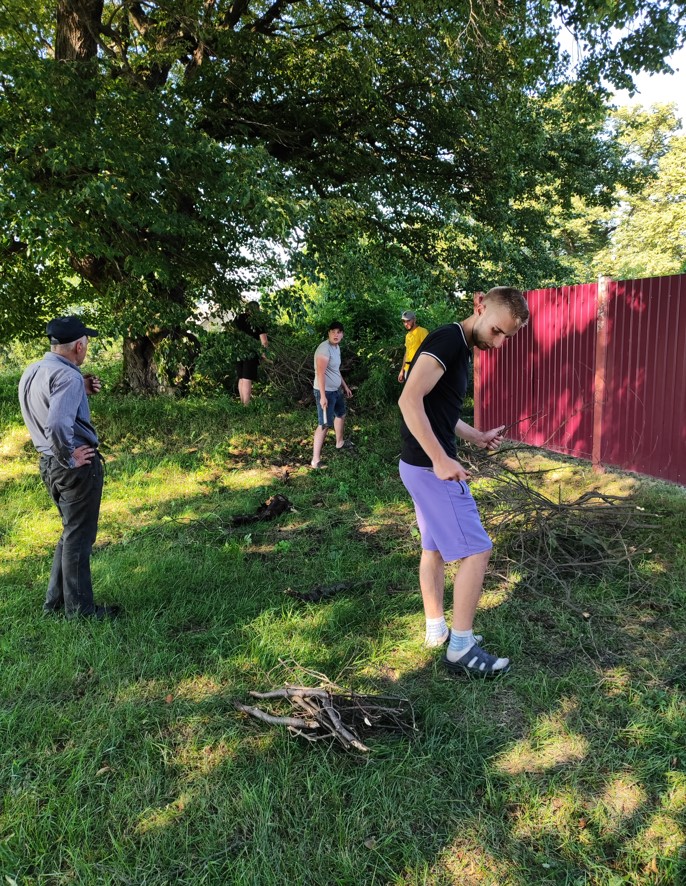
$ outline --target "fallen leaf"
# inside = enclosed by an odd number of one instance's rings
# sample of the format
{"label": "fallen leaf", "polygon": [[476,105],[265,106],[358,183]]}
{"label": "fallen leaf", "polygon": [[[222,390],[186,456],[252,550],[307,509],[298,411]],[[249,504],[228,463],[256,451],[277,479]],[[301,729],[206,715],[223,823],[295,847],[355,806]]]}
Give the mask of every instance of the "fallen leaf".
{"label": "fallen leaf", "polygon": [[167,704],[171,704],[173,702],[174,698],[172,694],[170,693],[165,697],[165,701]]}
{"label": "fallen leaf", "polygon": [[366,848],[371,850],[376,848],[377,842],[376,838],[373,835],[364,841],[364,845]]}
{"label": "fallen leaf", "polygon": [[96,776],[100,776],[104,774],[109,771],[112,771],[110,765],[106,765],[102,767],[96,772]]}

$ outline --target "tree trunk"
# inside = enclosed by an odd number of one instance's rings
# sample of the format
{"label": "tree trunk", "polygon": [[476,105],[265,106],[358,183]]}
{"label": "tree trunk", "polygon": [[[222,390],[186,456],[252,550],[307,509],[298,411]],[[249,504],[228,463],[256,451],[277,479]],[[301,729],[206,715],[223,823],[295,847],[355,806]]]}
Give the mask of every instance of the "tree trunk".
{"label": "tree trunk", "polygon": [[155,345],[149,336],[145,335],[132,338],[126,337],[124,341],[123,356],[123,372],[125,389],[133,393],[147,395],[155,395],[159,393],[161,386],[155,362]]}
{"label": "tree trunk", "polygon": [[101,23],[104,0],[58,0],[57,6],[55,55],[56,59],[66,61],[86,62],[96,57],[98,45],[97,41]]}

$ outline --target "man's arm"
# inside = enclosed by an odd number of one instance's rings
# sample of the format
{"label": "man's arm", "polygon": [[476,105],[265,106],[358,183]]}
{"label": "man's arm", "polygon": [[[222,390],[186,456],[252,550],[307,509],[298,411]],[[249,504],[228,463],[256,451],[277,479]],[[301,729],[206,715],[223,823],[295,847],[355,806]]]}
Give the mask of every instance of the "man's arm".
{"label": "man's arm", "polygon": [[478,430],[460,419],[457,423],[455,429],[456,435],[463,439],[476,445],[480,448],[492,451],[496,451],[499,447],[502,440],[501,434],[505,427],[503,426],[484,432]]}
{"label": "man's arm", "polygon": [[444,373],[444,366],[430,354],[422,354],[417,359],[403,389],[399,402],[399,406],[407,427],[430,459],[437,477],[442,480],[468,480],[469,475],[459,462],[447,455],[433,432],[424,407],[424,398],[435,386]]}
{"label": "man's arm", "polygon": [[316,361],[318,384],[320,395],[320,403],[323,411],[325,411],[328,404],[325,387],[325,374],[329,361],[329,357],[320,355],[316,357]]}
{"label": "man's arm", "polygon": [[69,372],[55,378],[50,391],[48,412],[44,432],[46,438],[57,461],[64,467],[72,468],[88,462],[81,461],[81,453],[74,448],[74,429],[77,412],[83,396],[85,382],[80,374]]}
{"label": "man's arm", "polygon": [[352,391],[347,384],[341,373],[341,385],[343,389],[344,393],[347,398],[351,398],[353,395]]}
{"label": "man's arm", "polygon": [[398,376],[398,381],[402,383],[405,379],[405,367],[407,363],[408,350],[407,339],[406,335],[405,344],[405,348],[403,356],[403,361],[401,365],[401,369]]}

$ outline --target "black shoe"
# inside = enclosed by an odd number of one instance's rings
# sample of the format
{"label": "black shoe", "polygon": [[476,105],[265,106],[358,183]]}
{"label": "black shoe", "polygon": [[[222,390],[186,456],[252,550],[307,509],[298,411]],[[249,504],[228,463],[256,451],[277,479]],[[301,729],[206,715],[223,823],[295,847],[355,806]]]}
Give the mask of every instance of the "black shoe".
{"label": "black shoe", "polygon": [[56,606],[44,605],[42,611],[43,616],[48,617],[60,617],[63,613],[63,607],[60,605]]}
{"label": "black shoe", "polygon": [[94,609],[87,613],[78,612],[71,616],[67,616],[69,620],[80,618],[94,619],[100,621],[117,618],[121,613],[121,607],[118,605],[101,605],[95,604]]}
{"label": "black shoe", "polygon": [[96,605],[94,612],[90,614],[90,617],[100,621],[108,619],[113,619],[119,617],[122,611],[121,606],[117,605]]}

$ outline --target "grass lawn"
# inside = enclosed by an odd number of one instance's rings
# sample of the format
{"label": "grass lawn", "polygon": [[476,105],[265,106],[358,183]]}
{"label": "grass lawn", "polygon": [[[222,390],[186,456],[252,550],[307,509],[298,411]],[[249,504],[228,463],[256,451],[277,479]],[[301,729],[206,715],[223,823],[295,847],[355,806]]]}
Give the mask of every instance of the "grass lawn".
{"label": "grass lawn", "polygon": [[[327,440],[324,471],[308,471],[314,412],[257,400],[247,411],[227,398],[142,401],[104,393],[91,404],[108,464],[100,530],[93,561],[96,600],[122,603],[127,616],[109,625],[42,618],[41,607],[60,521],[38,477],[37,459],[21,422],[15,395],[16,373],[0,378],[0,879],[6,884],[423,884],[614,884],[686,884],[686,661],[686,491],[533,454],[524,457],[547,493],[565,498],[593,488],[629,495],[648,524],[626,542],[639,548],[631,573],[616,564],[590,578],[581,567],[567,594],[535,587],[516,574],[491,578],[476,620],[488,647],[513,659],[512,674],[491,683],[462,681],[442,672],[437,651],[423,649],[423,619],[417,585],[419,545],[410,502],[397,476],[398,420],[394,409],[350,416],[357,452],[336,454]],[[370,755],[349,754],[325,742],[312,744],[238,714],[231,699],[248,700],[248,690],[274,688],[292,677],[283,659],[324,674],[344,687],[410,698],[417,716],[417,736],[369,735]],[[288,496],[295,510],[271,522],[233,527],[232,515],[252,512],[275,492]],[[318,603],[301,602],[286,593],[343,582],[350,586]]]}

